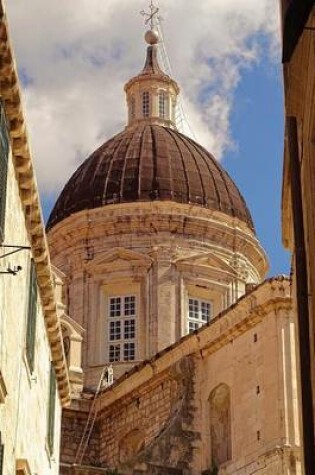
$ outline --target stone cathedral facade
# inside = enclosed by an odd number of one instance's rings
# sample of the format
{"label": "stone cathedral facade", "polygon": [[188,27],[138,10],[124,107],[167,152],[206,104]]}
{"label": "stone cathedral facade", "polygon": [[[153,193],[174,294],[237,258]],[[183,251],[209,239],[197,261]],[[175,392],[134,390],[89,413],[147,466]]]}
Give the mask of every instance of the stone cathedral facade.
{"label": "stone cathedral facade", "polygon": [[[97,149],[78,169],[65,186],[50,216],[47,227],[52,261],[59,270],[64,286],[64,335],[67,347],[72,395],[71,406],[63,411],[60,474],[100,474],[112,470],[122,474],[301,474],[301,444],[299,426],[295,333],[289,281],[283,277],[264,280],[268,266],[266,256],[256,236],[249,210],[235,183],[210,153],[176,129],[175,118],[179,85],[161,70],[157,59],[158,35],[151,29],[146,33],[147,55],[143,70],[125,84],[128,112],[128,123],[125,129]],[[113,369],[114,382],[108,381]]]}
{"label": "stone cathedral facade", "polygon": [[[65,186],[57,201],[47,224],[47,237],[53,269],[54,287],[59,303],[50,302],[47,319],[54,313],[54,327],[47,332],[58,341],[49,340],[58,378],[60,397],[56,419],[56,444],[54,463],[60,459],[59,474],[64,475],[139,474],[166,475],[256,474],[260,475],[303,474],[302,463],[295,319],[289,280],[283,276],[265,279],[268,268],[267,257],[256,235],[251,215],[239,190],[227,173],[209,152],[177,130],[175,119],[179,85],[158,66],[158,34],[150,29],[144,36],[148,44],[144,69],[125,84],[129,120],[125,129],[99,147],[78,169]],[[39,271],[52,269],[49,257],[35,254]],[[28,465],[26,473],[56,473],[55,469],[32,470]],[[62,404],[61,436],[59,441],[59,419]],[[69,381],[71,389],[70,403],[67,390]],[[48,282],[45,272],[41,282]]]}

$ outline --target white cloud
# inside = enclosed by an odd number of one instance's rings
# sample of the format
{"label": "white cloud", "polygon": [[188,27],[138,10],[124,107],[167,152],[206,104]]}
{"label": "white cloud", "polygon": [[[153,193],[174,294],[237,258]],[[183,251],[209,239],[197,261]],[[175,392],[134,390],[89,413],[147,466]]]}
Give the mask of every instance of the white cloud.
{"label": "white cloud", "polygon": [[[25,81],[24,95],[39,183],[43,193],[58,191],[81,161],[103,142],[124,127],[126,119],[123,83],[142,69],[145,53],[145,44],[143,40],[143,18],[137,13],[148,6],[148,0],[74,0],[52,2],[47,0],[10,0],[7,7],[12,39],[21,75]],[[181,87],[185,110],[198,141],[219,157],[233,143],[230,132],[230,121],[236,89],[244,70],[260,58],[262,47],[259,40],[261,36],[267,37],[270,51],[274,51],[277,44],[278,16],[278,0],[197,0],[160,0],[165,40],[175,77]]]}

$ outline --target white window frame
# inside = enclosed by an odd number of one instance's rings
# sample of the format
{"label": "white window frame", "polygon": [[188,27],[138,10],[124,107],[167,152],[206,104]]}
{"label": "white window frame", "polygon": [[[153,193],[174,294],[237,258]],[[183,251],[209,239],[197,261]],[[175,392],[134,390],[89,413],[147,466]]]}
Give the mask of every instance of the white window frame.
{"label": "white window frame", "polygon": [[146,118],[150,117],[151,103],[150,91],[143,91],[142,94],[142,114],[144,118]]}
{"label": "white window frame", "polygon": [[107,326],[107,358],[110,363],[135,361],[137,358],[137,337],[138,329],[137,320],[139,319],[138,300],[136,294],[128,295],[108,295]]}
{"label": "white window frame", "polygon": [[213,304],[211,300],[207,300],[202,298],[200,298],[193,296],[189,296],[187,303],[187,333],[192,333],[203,325],[210,321],[213,315]]}
{"label": "white window frame", "polygon": [[158,96],[158,102],[159,118],[164,119],[166,119],[167,113],[167,101],[168,97],[166,91],[162,90],[160,90]]}

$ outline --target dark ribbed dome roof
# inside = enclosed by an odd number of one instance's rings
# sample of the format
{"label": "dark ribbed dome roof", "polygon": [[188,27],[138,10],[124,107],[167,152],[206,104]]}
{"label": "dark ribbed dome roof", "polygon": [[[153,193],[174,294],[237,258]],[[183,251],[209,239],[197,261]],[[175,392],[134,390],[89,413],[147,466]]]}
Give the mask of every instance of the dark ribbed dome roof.
{"label": "dark ribbed dome roof", "polygon": [[72,214],[85,209],[92,209],[107,205],[127,202],[172,201],[197,205],[222,212],[230,216],[239,218],[253,230],[253,224],[249,211],[243,198],[235,184],[211,154],[191,139],[172,129],[157,125],[144,124],[128,128],[105,143],[90,156],[76,171],[65,186],[57,201],[48,221],[47,228],[49,229]]}

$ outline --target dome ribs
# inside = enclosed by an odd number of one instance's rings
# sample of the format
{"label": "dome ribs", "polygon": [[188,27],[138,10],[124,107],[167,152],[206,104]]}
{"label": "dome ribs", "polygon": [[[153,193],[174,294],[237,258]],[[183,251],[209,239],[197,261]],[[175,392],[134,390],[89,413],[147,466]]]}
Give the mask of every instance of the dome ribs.
{"label": "dome ribs", "polygon": [[169,161],[171,169],[171,175],[173,178],[171,191],[172,199],[178,202],[186,202],[189,198],[189,191],[187,178],[186,171],[184,165],[183,158],[177,143],[172,134],[170,129],[164,129],[166,133],[170,135],[173,139],[168,141]]}
{"label": "dome ribs", "polygon": [[204,194],[204,203],[207,207],[221,211],[222,211],[222,199],[218,187],[217,181],[215,178],[216,174],[212,165],[212,161],[216,160],[215,158],[192,140],[187,137],[185,139],[189,144],[193,153],[200,157],[202,161],[203,166],[202,167],[204,173],[201,176],[201,180],[203,184]]}
{"label": "dome ribs", "polygon": [[[180,134],[178,134],[183,146],[185,147],[194,161],[196,170],[194,174],[190,173],[190,177],[194,183],[194,189],[198,189],[198,193],[191,197],[193,202],[204,205],[207,205],[207,200],[206,191],[208,184],[208,189],[215,190],[216,200],[213,200],[214,205],[219,198],[216,191],[215,183],[211,174],[209,174],[209,170],[207,166],[203,157],[198,150],[194,148],[190,142],[185,137]],[[203,172],[205,172],[203,176]]]}
{"label": "dome ribs", "polygon": [[152,140],[152,154],[153,172],[151,190],[151,200],[155,200],[159,198],[159,183],[157,179],[158,166],[157,159],[157,146],[156,139],[154,135],[153,129],[151,126],[150,129]]}
{"label": "dome ribs", "polygon": [[105,181],[103,195],[102,204],[108,204],[115,203],[120,201],[120,186],[124,163],[125,159],[125,155],[128,147],[129,142],[131,139],[130,134],[124,136],[115,149],[112,155],[109,160],[109,166]]}
{"label": "dome ribs", "polygon": [[156,126],[152,126],[151,128],[153,139],[153,143],[155,147],[156,153],[156,180],[158,192],[158,198],[165,200],[171,200],[172,198],[173,181],[172,176],[172,172],[170,162],[170,155],[168,147],[168,143],[165,136],[164,131],[162,131],[160,127]]}
{"label": "dome ribs", "polygon": [[141,124],[132,127],[128,127],[96,150],[76,171],[65,186],[52,212],[47,225],[48,229],[69,216],[84,209],[89,209],[122,202],[139,202],[165,200],[202,206],[236,217],[247,224],[254,231],[253,223],[244,199],[233,181],[213,156],[193,140],[172,129],[158,125],[148,124]]}
{"label": "dome ribs", "polygon": [[120,201],[138,200],[139,175],[139,166],[140,158],[141,142],[141,138],[142,134],[139,132],[135,132],[132,136],[126,150],[120,184]]}
{"label": "dome ribs", "polygon": [[202,204],[202,199],[200,196],[202,189],[202,187],[194,156],[190,152],[188,147],[184,145],[183,141],[180,134],[174,134],[170,132],[176,142],[181,154],[186,178],[187,182],[189,195],[188,196],[188,202],[191,203]]}
{"label": "dome ribs", "polygon": [[[173,184],[175,197],[174,196],[175,201],[186,202],[190,202],[190,185],[189,178],[187,174],[187,169],[185,165],[185,158],[182,150],[179,145],[178,134],[173,134],[170,129],[165,129],[168,134],[173,138],[174,143],[176,147],[177,154],[180,158],[180,162],[175,164],[175,171],[174,175],[175,179]],[[176,167],[180,165],[183,172],[184,180],[179,180],[179,174],[177,175],[178,171],[176,171]],[[175,199],[179,197],[181,199]]]}
{"label": "dome ribs", "polygon": [[[109,142],[109,146],[107,147],[102,146],[99,150],[100,154],[99,154],[97,166],[95,167],[94,172],[93,180],[90,186],[92,186],[94,191],[92,200],[93,206],[97,207],[99,202],[103,204],[105,203],[104,196],[105,182],[104,177],[107,177],[110,165],[110,159],[120,145],[121,141],[117,135],[110,144]],[[94,168],[92,162],[90,167]]]}
{"label": "dome ribs", "polygon": [[141,175],[139,179],[139,201],[152,201],[152,185],[154,178],[154,172],[153,149],[153,142],[151,130],[150,126],[146,126],[146,127],[142,129],[142,133],[141,154],[139,171]]}
{"label": "dome ribs", "polygon": [[[148,133],[148,127],[145,127],[142,134],[141,135],[140,150],[139,155],[139,168],[138,172],[139,176],[138,183],[138,199],[141,199],[142,194],[145,194],[145,190],[149,187],[145,183],[150,182],[151,184],[152,179],[147,180],[147,169],[145,161],[146,161],[146,145],[145,138]],[[140,130],[139,133],[140,135]]]}

